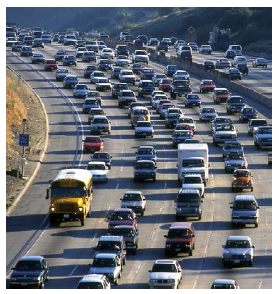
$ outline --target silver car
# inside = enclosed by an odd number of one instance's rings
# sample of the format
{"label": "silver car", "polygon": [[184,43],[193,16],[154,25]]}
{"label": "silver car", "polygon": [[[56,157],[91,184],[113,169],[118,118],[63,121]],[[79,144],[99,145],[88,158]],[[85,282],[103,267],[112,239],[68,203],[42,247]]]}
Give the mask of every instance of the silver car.
{"label": "silver car", "polygon": [[135,213],[140,213],[142,217],[143,216],[145,211],[146,201],[146,200],[141,191],[126,191],[123,197],[124,198],[119,199],[121,200],[121,208],[128,208],[132,209]]}
{"label": "silver car", "polygon": [[97,115],[92,119],[90,128],[92,134],[99,134],[106,133],[110,134],[111,132],[111,126],[110,122],[106,116],[101,115]]}
{"label": "silver car", "polygon": [[225,143],[225,142],[230,140],[235,141],[237,137],[237,131],[234,125],[230,124],[225,125],[223,124],[219,125],[216,125],[216,126],[213,131],[213,144],[215,144],[216,145]]}
{"label": "silver car", "polygon": [[154,130],[151,122],[147,121],[138,121],[135,126],[135,136],[138,137],[146,137],[150,136],[152,139],[154,135]]}
{"label": "silver car", "polygon": [[225,171],[228,172],[232,172],[236,169],[247,169],[248,167],[247,159],[242,155],[240,154],[231,154],[225,158]]}
{"label": "silver car", "polygon": [[205,107],[201,108],[199,115],[199,120],[202,121],[211,121],[217,117],[218,116],[218,112],[214,109],[216,108],[210,107]]}

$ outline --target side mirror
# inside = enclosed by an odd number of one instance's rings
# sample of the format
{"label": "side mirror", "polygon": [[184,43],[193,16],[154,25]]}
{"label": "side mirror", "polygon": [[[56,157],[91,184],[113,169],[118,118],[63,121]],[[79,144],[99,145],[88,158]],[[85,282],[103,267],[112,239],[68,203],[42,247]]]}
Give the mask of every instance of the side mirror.
{"label": "side mirror", "polygon": [[230,209],[233,209],[233,206],[230,206]]}
{"label": "side mirror", "polygon": [[120,200],[123,200],[123,198],[120,198]]}
{"label": "side mirror", "polygon": [[45,199],[49,199],[49,189],[46,190],[46,195]]}
{"label": "side mirror", "polygon": [[169,236],[165,235],[163,236],[166,238]]}

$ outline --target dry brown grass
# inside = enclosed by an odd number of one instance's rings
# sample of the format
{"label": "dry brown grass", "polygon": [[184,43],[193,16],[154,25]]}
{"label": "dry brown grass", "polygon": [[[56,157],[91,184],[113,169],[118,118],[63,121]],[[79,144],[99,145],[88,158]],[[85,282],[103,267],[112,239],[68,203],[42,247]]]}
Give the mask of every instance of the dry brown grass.
{"label": "dry brown grass", "polygon": [[7,75],[6,80],[6,146],[8,151],[10,146],[12,146],[16,144],[16,139],[13,133],[13,128],[18,128],[20,127],[22,123],[22,119],[26,118],[27,114],[27,113],[26,109],[21,100],[17,91],[15,82],[9,77]]}

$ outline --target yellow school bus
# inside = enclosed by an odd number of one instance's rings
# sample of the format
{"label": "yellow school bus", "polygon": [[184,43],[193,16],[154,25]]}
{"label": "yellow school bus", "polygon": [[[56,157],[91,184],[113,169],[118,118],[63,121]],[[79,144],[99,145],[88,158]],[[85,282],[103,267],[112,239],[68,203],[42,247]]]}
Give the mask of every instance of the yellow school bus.
{"label": "yellow school bus", "polygon": [[92,175],[90,171],[82,169],[65,169],[60,171],[51,183],[47,191],[46,199],[50,199],[49,217],[49,221],[51,225],[58,225],[62,222],[73,221],[79,220],[81,222],[81,226],[84,226],[85,218],[90,216],[92,199],[93,189],[92,179]]}

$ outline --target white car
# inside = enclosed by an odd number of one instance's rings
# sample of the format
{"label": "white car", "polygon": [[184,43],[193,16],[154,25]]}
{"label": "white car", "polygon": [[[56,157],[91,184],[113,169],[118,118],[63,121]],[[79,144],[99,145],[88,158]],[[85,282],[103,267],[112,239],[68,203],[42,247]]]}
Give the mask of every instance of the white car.
{"label": "white car", "polygon": [[160,100],[164,100],[168,99],[166,95],[164,94],[155,94],[157,95],[153,96],[151,101],[152,107],[156,109],[157,105],[158,104]]}
{"label": "white car", "polygon": [[101,274],[86,274],[88,275],[84,275],[82,279],[79,282],[77,286],[77,289],[111,289],[111,287],[110,283],[108,279],[105,275]]}
{"label": "white car", "polygon": [[138,137],[146,137],[150,136],[152,139],[154,135],[154,130],[151,122],[147,121],[137,121],[137,122],[135,126],[135,136]]}
{"label": "white car", "polygon": [[130,61],[128,57],[124,55],[119,55],[116,60],[116,65],[119,66],[128,66],[130,63]]}
{"label": "white car", "polygon": [[136,80],[136,77],[132,70],[124,69],[120,71],[119,76],[119,81],[122,83],[130,83],[135,84]]}
{"label": "white car", "polygon": [[204,183],[200,174],[185,174],[184,178],[182,182],[182,189],[196,189],[200,191],[200,194],[203,199],[204,197]]}
{"label": "white car", "polygon": [[235,66],[239,64],[247,65],[247,61],[245,56],[235,56],[233,60],[232,61],[232,65]]}
{"label": "white car", "polygon": [[215,279],[212,284],[211,289],[240,289],[239,285],[238,284],[235,280],[223,279]]}
{"label": "white car", "polygon": [[103,48],[100,54],[100,57],[106,59],[113,59],[114,57],[114,53],[112,49],[110,48]]}
{"label": "white car", "polygon": [[93,183],[102,182],[106,183],[108,180],[108,170],[106,166],[105,162],[101,162],[96,161],[92,162],[89,162],[86,169],[90,171],[92,174],[93,179]]}
{"label": "white car", "polygon": [[168,260],[156,260],[153,265],[152,270],[149,270],[149,288],[152,289],[178,289],[180,283],[182,279],[182,271],[180,266],[177,260],[172,260],[166,259]]}
{"label": "white car", "polygon": [[132,55],[132,60],[134,63],[138,62],[142,62],[148,64],[149,60],[149,55],[146,50],[135,50],[135,51]]}
{"label": "white car", "polygon": [[97,82],[99,78],[105,78],[106,76],[104,72],[100,71],[93,71],[90,75],[90,79],[91,83],[95,84]]}
{"label": "white car", "polygon": [[173,75],[173,80],[189,80],[190,78],[190,76],[188,72],[184,70],[177,70]]}

